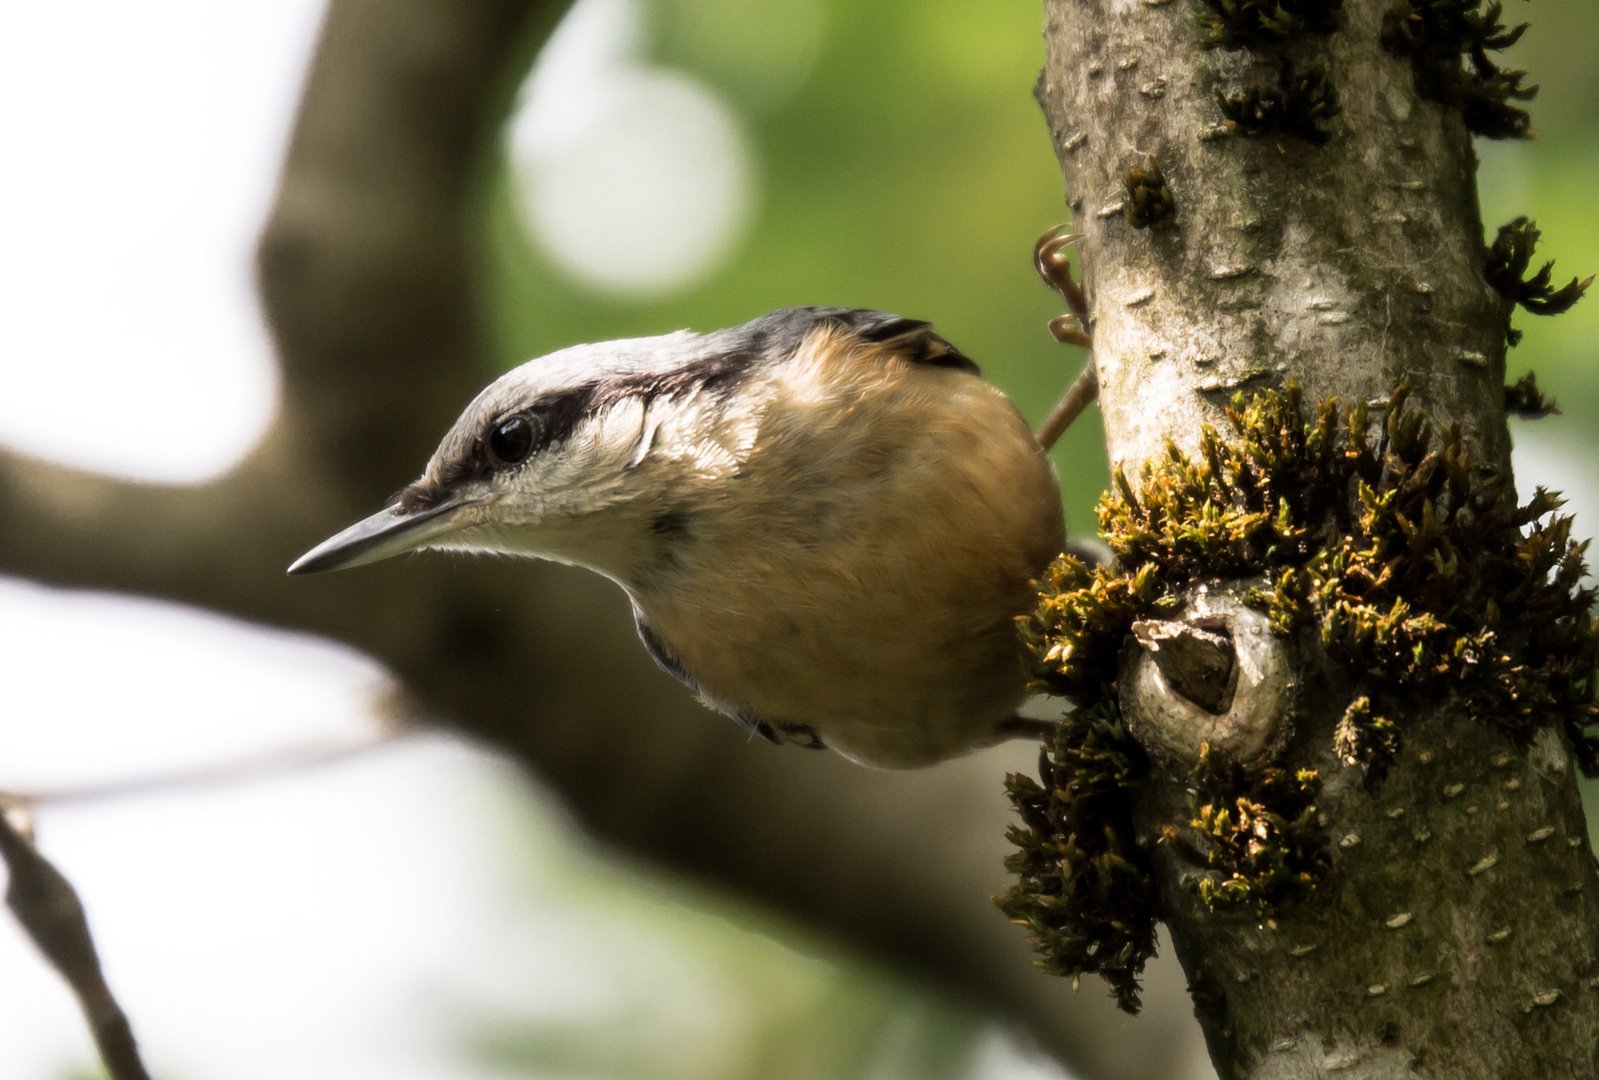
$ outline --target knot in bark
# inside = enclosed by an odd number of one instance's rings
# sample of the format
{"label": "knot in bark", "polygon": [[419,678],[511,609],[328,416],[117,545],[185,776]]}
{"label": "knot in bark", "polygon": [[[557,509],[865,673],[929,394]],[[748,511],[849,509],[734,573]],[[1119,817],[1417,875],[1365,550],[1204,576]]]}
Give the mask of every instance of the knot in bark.
{"label": "knot in bark", "polygon": [[1234,678],[1237,668],[1232,639],[1224,624],[1211,629],[1182,622],[1147,620],[1132,624],[1132,632],[1139,643],[1147,650],[1165,681],[1171,689],[1213,714],[1224,712],[1231,701],[1236,685]]}
{"label": "knot in bark", "polygon": [[1239,764],[1252,764],[1282,743],[1295,683],[1287,644],[1272,632],[1267,616],[1244,603],[1251,582],[1200,585],[1189,592],[1183,611],[1173,620],[1145,620],[1132,626],[1135,640],[1123,652],[1120,675],[1120,706],[1134,736],[1154,756],[1185,765],[1197,763],[1205,746]]}

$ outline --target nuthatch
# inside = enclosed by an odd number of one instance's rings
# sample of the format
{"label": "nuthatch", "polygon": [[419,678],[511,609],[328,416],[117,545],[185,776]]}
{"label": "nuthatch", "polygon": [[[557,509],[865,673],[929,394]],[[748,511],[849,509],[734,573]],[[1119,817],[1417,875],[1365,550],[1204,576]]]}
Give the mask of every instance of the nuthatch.
{"label": "nuthatch", "polygon": [[1019,413],[967,357],[921,322],[875,311],[810,307],[779,310],[736,328],[576,346],[526,363],[493,382],[465,409],[418,479],[388,507],[315,547],[289,568],[295,574],[342,569],[429,547],[526,555],[590,568],[620,584],[631,600],[640,638],[657,663],[714,707],[772,742],[831,748],[856,761],[880,767],[919,767],[1039,728],[1015,715],[1027,692],[1014,623],[1033,603],[1032,582],[1064,547],[1063,519],[1056,472]]}

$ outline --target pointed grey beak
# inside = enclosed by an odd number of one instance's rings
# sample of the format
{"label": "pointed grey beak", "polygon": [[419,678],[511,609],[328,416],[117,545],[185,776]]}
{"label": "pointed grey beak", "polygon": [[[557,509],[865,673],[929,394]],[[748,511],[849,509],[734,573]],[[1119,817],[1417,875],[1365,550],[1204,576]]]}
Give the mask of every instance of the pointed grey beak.
{"label": "pointed grey beak", "polygon": [[477,505],[481,500],[455,498],[434,507],[411,513],[404,513],[391,506],[353,525],[311,549],[289,566],[287,574],[299,575],[341,570],[376,562],[417,548],[433,537],[451,531],[456,527],[455,512],[468,506]]}

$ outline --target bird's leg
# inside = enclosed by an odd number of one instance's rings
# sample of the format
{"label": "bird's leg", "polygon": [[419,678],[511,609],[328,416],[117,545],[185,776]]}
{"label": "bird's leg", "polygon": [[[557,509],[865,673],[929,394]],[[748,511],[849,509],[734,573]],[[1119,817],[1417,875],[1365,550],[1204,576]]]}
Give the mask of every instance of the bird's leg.
{"label": "bird's leg", "polygon": [[[1092,350],[1093,340],[1089,331],[1090,315],[1085,293],[1072,276],[1067,247],[1083,238],[1082,234],[1066,233],[1064,224],[1044,234],[1035,246],[1035,267],[1041,278],[1065,300],[1070,312],[1052,319],[1048,328],[1058,341]],[[1099,387],[1094,359],[1090,351],[1090,357],[1082,372],[1037,432],[1038,441],[1048,451],[1088,404],[1097,398]]]}
{"label": "bird's leg", "polygon": [[1054,409],[1039,428],[1037,438],[1041,446],[1046,450],[1050,449],[1082,411],[1098,397],[1099,385],[1094,361],[1091,356],[1083,370]]}
{"label": "bird's leg", "polygon": [[1047,742],[1053,740],[1060,727],[1060,722],[1024,717],[1017,715],[1002,721],[996,727],[1005,740],[1018,738],[1035,739]]}

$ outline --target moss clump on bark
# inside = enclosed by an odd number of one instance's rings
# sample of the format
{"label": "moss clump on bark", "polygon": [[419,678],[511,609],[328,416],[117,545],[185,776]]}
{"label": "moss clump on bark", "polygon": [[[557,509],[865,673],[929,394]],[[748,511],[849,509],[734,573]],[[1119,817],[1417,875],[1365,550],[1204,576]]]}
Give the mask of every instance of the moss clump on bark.
{"label": "moss clump on bark", "polygon": [[1532,133],[1529,113],[1509,102],[1532,100],[1539,87],[1522,85],[1526,72],[1501,68],[1488,54],[1510,47],[1522,36],[1529,24],[1506,28],[1500,21],[1503,5],[1497,0],[1484,6],[1483,0],[1403,0],[1386,14],[1381,42],[1390,51],[1410,59],[1416,88],[1421,96],[1459,110],[1470,132],[1493,139],[1528,138]]}
{"label": "moss clump on bark", "polygon": [[1214,760],[1207,745],[1193,774],[1196,793],[1190,800],[1193,815],[1186,831],[1168,825],[1161,840],[1180,848],[1191,861],[1205,865],[1214,872],[1198,879],[1197,892],[1212,910],[1246,905],[1261,919],[1270,917],[1281,904],[1307,897],[1326,876],[1330,865],[1325,836],[1316,823],[1315,799],[1321,788],[1320,776],[1313,770],[1288,771],[1268,764],[1249,771],[1234,763]]}
{"label": "moss clump on bark", "polygon": [[1574,277],[1568,284],[1558,289],[1552,286],[1553,259],[1547,262],[1529,279],[1527,273],[1541,233],[1527,216],[1522,216],[1501,227],[1490,250],[1485,272],[1486,280],[1512,304],[1506,315],[1506,339],[1511,346],[1519,344],[1523,334],[1510,326],[1510,314],[1514,305],[1519,305],[1531,313],[1539,315],[1553,315],[1565,313],[1580,300],[1594,280],[1592,276],[1582,281]]}
{"label": "moss clump on bark", "polygon": [[[1599,664],[1599,631],[1591,614],[1594,593],[1581,585],[1587,544],[1571,540],[1571,518],[1553,516],[1562,500],[1540,488],[1524,507],[1509,501],[1506,477],[1473,466],[1457,427],[1436,438],[1425,413],[1402,411],[1407,389],[1402,385],[1390,405],[1377,442],[1365,439],[1365,409],[1361,405],[1342,411],[1325,404],[1303,445],[1308,474],[1342,478],[1349,495],[1323,505],[1321,521],[1307,517],[1322,540],[1307,558],[1264,567],[1270,582],[1259,599],[1284,633],[1314,627],[1325,651],[1355,679],[1358,696],[1370,699],[1366,719],[1347,715],[1342,756],[1378,766],[1391,757],[1404,732],[1378,722],[1429,701],[1465,713],[1524,741],[1545,725],[1560,725],[1589,776],[1599,769],[1594,670]],[[1275,410],[1286,428],[1296,428],[1297,402]]]}
{"label": "moss clump on bark", "polygon": [[[1166,458],[1144,464],[1136,489],[1119,469],[1114,478],[1120,498],[1102,500],[1098,515],[1117,565],[1093,568],[1064,555],[1041,581],[1038,606],[1019,628],[1034,663],[1034,686],[1078,704],[1040,764],[1044,784],[1013,776],[1010,791],[1023,820],[1010,834],[1019,851],[1008,864],[1021,878],[999,902],[1013,919],[1028,926],[1045,969],[1059,974],[1100,973],[1110,980],[1124,1009],[1137,1009],[1136,978],[1152,949],[1156,903],[1146,857],[1131,830],[1131,795],[1144,773],[1142,752],[1119,723],[1115,688],[1119,658],[1135,620],[1174,612],[1191,582],[1264,577],[1250,598],[1282,636],[1312,634],[1357,687],[1331,748],[1377,783],[1405,733],[1396,718],[1441,707],[1460,711],[1524,740],[1551,724],[1562,728],[1587,774],[1599,772],[1595,678],[1599,647],[1591,590],[1581,587],[1584,545],[1570,540],[1571,519],[1551,516],[1561,501],[1541,489],[1525,507],[1509,502],[1506,478],[1471,462],[1457,427],[1437,437],[1425,413],[1405,410],[1409,387],[1400,385],[1374,431],[1366,404],[1325,402],[1307,419],[1297,387],[1234,399],[1227,413],[1232,439],[1205,428],[1197,462],[1169,444]],[[1325,841],[1313,827],[1316,775],[1286,771],[1270,761],[1214,762],[1206,754],[1189,829],[1167,834],[1210,868],[1197,885],[1213,908],[1246,903],[1262,916],[1311,892],[1328,868]]]}
{"label": "moss clump on bark", "polygon": [[1526,419],[1539,419],[1552,414],[1559,414],[1561,410],[1553,399],[1547,398],[1537,384],[1535,373],[1529,372],[1512,385],[1505,387],[1505,407],[1507,414],[1516,415]]}
{"label": "moss clump on bark", "polygon": [[1257,83],[1245,90],[1226,96],[1219,87],[1213,87],[1212,93],[1224,117],[1224,126],[1231,132],[1249,137],[1297,137],[1316,145],[1324,145],[1330,136],[1324,124],[1340,111],[1336,92],[1327,79],[1324,69],[1315,66],[1297,74],[1291,61],[1283,59],[1276,84]]}
{"label": "moss clump on bark", "polygon": [[1346,765],[1359,765],[1369,768],[1375,764],[1391,760],[1398,747],[1394,722],[1373,714],[1369,696],[1358,696],[1349,704],[1334,731],[1334,751]]}
{"label": "moss clump on bark", "polygon": [[1328,34],[1339,28],[1343,0],[1202,0],[1202,10],[1194,12],[1196,21],[1205,33],[1202,45],[1206,48],[1235,48],[1277,43],[1301,34]]}
{"label": "moss clump on bark", "polygon": [[1007,790],[1022,819],[1007,835],[1019,850],[1006,859],[1006,867],[1019,881],[995,901],[1013,921],[1026,928],[1041,970],[1064,977],[1096,972],[1110,984],[1120,1007],[1135,1014],[1140,1009],[1138,975],[1155,949],[1155,890],[1147,858],[1136,846],[1127,789],[1147,772],[1146,757],[1122,726],[1114,698],[1102,694],[1094,706],[1074,715],[1040,756],[1040,783],[1016,773],[1007,778]]}
{"label": "moss clump on bark", "polygon": [[1128,222],[1134,229],[1143,229],[1171,217],[1175,210],[1174,198],[1158,161],[1151,155],[1142,166],[1129,169],[1123,178],[1126,190],[1125,215]]}

